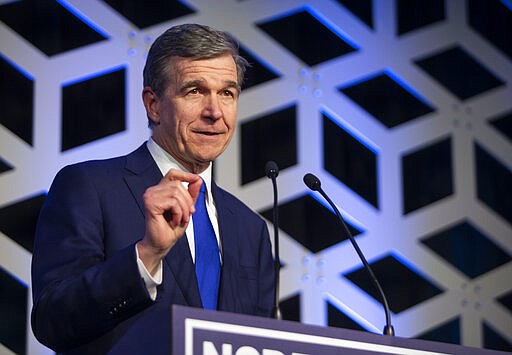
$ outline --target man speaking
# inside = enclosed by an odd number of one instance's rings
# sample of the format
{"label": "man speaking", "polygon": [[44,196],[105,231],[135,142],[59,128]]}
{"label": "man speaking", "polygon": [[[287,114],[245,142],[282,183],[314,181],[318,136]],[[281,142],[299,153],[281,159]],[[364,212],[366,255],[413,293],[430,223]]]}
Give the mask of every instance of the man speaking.
{"label": "man speaking", "polygon": [[32,327],[37,339],[55,351],[71,354],[171,354],[171,305],[175,304],[262,316],[272,316],[275,284],[270,240],[265,222],[234,196],[217,186],[212,176],[212,163],[227,147],[235,129],[238,100],[247,62],[239,56],[236,42],[226,33],[202,25],[188,24],[172,27],[156,39],[149,51],[144,71],[143,101],[152,133],[151,138],[130,154],[106,160],[84,162],[63,168],[56,176],[41,212],[36,233],[32,265],[33,300]]}

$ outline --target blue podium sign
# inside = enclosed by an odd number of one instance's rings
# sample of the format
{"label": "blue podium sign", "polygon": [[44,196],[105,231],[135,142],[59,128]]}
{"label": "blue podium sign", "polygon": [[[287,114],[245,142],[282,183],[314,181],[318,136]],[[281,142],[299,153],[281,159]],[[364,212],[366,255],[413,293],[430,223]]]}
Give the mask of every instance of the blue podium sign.
{"label": "blue podium sign", "polygon": [[383,354],[431,355],[452,354],[476,355],[480,354],[493,355],[509,353],[421,340],[387,336],[345,329],[307,325],[296,322],[284,321],[222,312],[206,311],[199,309],[180,306],[173,306],[172,315],[173,342],[172,347],[174,355],[296,355]]}

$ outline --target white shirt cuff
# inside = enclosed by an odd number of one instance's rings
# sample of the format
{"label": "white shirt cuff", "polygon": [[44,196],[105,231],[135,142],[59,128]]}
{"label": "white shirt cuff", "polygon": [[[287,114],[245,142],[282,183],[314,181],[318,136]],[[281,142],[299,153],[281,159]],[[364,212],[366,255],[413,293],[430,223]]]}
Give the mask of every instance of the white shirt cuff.
{"label": "white shirt cuff", "polygon": [[151,275],[140,258],[139,257],[137,248],[135,245],[135,249],[137,257],[137,263],[139,272],[144,282],[150,296],[153,301],[156,299],[157,293],[157,288],[162,282],[162,269],[163,269],[161,260],[154,277]]}

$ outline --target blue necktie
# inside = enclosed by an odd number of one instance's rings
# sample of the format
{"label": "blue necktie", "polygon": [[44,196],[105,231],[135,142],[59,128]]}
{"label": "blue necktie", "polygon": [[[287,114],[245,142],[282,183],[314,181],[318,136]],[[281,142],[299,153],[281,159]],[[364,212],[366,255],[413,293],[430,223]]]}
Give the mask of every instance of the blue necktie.
{"label": "blue necktie", "polygon": [[217,309],[217,305],[220,274],[220,269],[219,250],[217,240],[210,220],[206,208],[206,197],[205,199],[206,186],[203,180],[195,206],[196,210],[192,217],[193,218],[195,247],[195,262],[196,274],[198,282],[199,290],[204,309]]}

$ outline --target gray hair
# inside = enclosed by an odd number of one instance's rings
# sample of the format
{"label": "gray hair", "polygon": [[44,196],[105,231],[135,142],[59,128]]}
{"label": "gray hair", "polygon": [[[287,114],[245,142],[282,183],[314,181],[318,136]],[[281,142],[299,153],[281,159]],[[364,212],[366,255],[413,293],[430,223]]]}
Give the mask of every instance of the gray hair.
{"label": "gray hair", "polygon": [[238,44],[234,38],[226,32],[216,30],[208,26],[196,24],[185,24],[172,27],[167,30],[154,41],[149,51],[143,73],[143,82],[145,87],[150,86],[159,97],[165,90],[169,84],[170,78],[169,58],[175,56],[196,59],[209,59],[218,57],[227,53],[231,54],[236,65],[237,71],[237,82],[239,91],[243,84],[245,71],[248,64],[247,60],[239,55]]}

